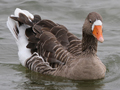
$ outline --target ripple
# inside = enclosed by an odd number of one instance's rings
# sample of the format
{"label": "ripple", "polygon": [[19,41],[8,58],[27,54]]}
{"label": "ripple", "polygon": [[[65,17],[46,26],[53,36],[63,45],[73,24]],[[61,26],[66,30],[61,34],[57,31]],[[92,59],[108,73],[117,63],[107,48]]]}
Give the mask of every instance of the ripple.
{"label": "ripple", "polygon": [[[0,67],[1,73],[0,77],[1,81],[0,84],[1,89],[5,90],[9,88],[9,86],[11,90],[15,89],[16,90],[22,89],[22,90],[26,89],[31,90],[36,89],[47,90],[119,90],[120,86],[119,87],[120,81],[120,69],[119,71],[120,65],[120,15],[120,11],[119,13],[120,4],[118,0],[111,0],[107,1],[103,0],[98,1],[94,0],[90,1],[80,0],[50,0],[52,1],[46,0],[11,0],[13,1],[7,0],[1,0],[0,3],[0,22],[0,54]],[[103,34],[105,39],[104,43],[99,43],[98,50],[98,55],[102,62],[106,65],[107,69],[106,75],[104,79],[92,81],[76,81],[64,78],[45,75],[39,74],[31,71],[25,68],[20,65],[19,64],[17,53],[17,47],[14,40],[6,26],[7,17],[12,14],[17,7],[24,9],[26,9],[32,13],[35,14],[39,14],[44,19],[49,19],[61,24],[65,25],[69,30],[71,32],[76,35],[80,38],[82,37],[82,26],[86,17],[89,12],[95,11],[101,14],[103,18],[104,30]]]}
{"label": "ripple", "polygon": [[108,58],[107,56],[105,60],[107,60],[105,64],[107,68],[106,76],[103,82],[106,83],[114,82],[115,81],[119,79],[120,79],[120,74],[119,70],[120,66],[120,56],[118,55],[113,55],[115,54],[111,55],[108,56]]}

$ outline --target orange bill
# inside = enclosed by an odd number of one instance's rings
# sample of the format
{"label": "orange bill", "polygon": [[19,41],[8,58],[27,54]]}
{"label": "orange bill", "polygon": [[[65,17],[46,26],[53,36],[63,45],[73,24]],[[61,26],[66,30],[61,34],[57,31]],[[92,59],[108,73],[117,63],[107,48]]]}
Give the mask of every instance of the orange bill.
{"label": "orange bill", "polygon": [[92,33],[93,33],[94,37],[97,38],[98,41],[103,42],[104,40],[102,33],[102,25],[95,25]]}

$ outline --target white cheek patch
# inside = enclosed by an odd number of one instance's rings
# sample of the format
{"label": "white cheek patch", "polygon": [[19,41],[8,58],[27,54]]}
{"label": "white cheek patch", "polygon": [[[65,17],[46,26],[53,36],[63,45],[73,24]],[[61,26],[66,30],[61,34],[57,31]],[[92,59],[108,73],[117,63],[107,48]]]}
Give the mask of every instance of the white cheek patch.
{"label": "white cheek patch", "polygon": [[95,25],[102,25],[102,24],[101,20],[97,20],[93,23],[92,28],[92,32],[93,30]]}

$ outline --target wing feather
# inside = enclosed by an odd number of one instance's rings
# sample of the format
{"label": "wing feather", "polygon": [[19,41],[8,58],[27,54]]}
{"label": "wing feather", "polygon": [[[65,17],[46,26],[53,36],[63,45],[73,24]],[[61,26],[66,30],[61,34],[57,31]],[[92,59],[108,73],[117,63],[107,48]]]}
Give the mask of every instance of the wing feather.
{"label": "wing feather", "polygon": [[26,24],[30,26],[30,27],[26,29],[26,32],[25,32],[29,42],[27,46],[26,47],[30,49],[32,53],[37,52],[44,58],[45,62],[49,62],[51,66],[55,68],[56,67],[61,64],[64,65],[67,61],[72,60],[74,59],[72,58],[79,56],[81,52],[81,40],[76,37],[76,36],[69,32],[65,26],[58,24],[57,24],[50,20],[41,20],[41,17],[39,15],[35,15],[34,17],[35,18],[30,21],[28,17],[24,14],[23,13],[21,14],[20,12],[19,17],[17,17],[11,16],[11,18],[17,21],[22,24]]}

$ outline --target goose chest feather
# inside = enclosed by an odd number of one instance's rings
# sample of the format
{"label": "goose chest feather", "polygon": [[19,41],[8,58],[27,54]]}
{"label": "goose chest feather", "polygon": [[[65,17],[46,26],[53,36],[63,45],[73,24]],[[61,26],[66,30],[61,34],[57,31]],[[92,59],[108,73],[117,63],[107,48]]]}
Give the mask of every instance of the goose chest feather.
{"label": "goose chest feather", "polygon": [[102,33],[103,24],[102,21],[102,17],[98,13],[94,12],[89,13],[83,25],[82,32],[82,40],[81,40],[71,33],[68,30],[65,26],[58,24],[57,24],[50,20],[40,19],[42,18],[38,15],[33,15],[26,10],[22,10],[18,8],[17,8],[14,13],[15,14],[8,17],[7,25],[8,27],[15,39],[18,47],[18,51],[19,61],[20,61],[22,65],[34,71],[39,73],[51,75],[64,77],[76,80],[91,80],[100,79],[105,77],[106,70],[105,66],[97,56],[97,45],[98,41],[103,43],[104,39]]}

